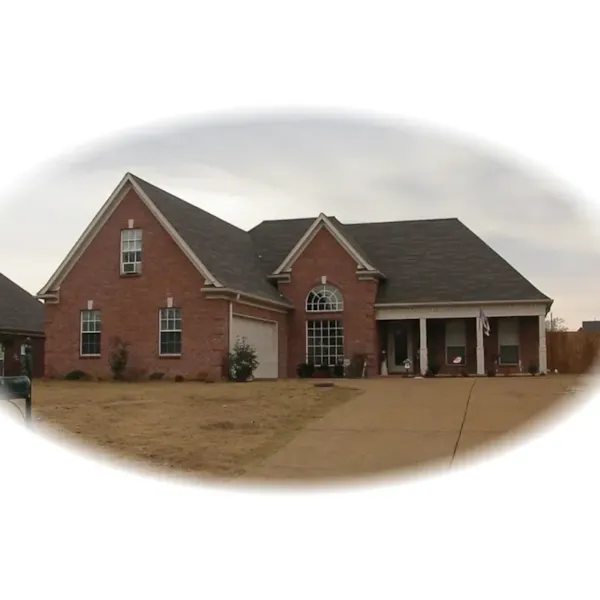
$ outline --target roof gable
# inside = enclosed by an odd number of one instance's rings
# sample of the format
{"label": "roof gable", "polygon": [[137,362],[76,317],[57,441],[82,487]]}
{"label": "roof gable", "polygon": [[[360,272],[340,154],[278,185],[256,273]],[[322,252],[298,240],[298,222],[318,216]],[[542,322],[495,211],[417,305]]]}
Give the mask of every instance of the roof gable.
{"label": "roof gable", "polygon": [[44,329],[44,305],[33,296],[4,275],[0,273],[0,331],[12,331],[26,333],[43,333]]}
{"label": "roof gable", "polygon": [[352,257],[357,262],[357,267],[369,271],[377,271],[377,269],[368,262],[361,252],[348,238],[344,233],[340,223],[335,219],[331,219],[321,213],[312,223],[284,258],[273,271],[272,275],[277,275],[290,270],[294,262],[302,253],[321,229],[325,228],[336,240]]}
{"label": "roof gable", "polygon": [[205,278],[207,282],[217,287],[221,287],[220,283],[191,249],[187,243],[178,233],[157,207],[153,201],[146,193],[140,183],[143,182],[131,174],[127,173],[98,212],[55,272],[44,286],[38,293],[38,297],[42,298],[57,290],[61,283],[104,225],[130,189],[134,190],[142,201],[188,258]]}

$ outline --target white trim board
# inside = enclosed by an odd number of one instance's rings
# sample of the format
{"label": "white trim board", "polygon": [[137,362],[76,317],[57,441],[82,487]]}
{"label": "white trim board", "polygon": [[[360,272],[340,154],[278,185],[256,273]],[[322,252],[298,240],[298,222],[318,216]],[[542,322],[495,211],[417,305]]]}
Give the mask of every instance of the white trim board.
{"label": "white trim board", "polygon": [[58,290],[62,282],[119,205],[129,191],[133,189],[144,204],[156,219],[167,232],[190,261],[195,266],[205,279],[207,284],[220,288],[222,284],[212,275],[208,269],[189,247],[134,179],[131,174],[127,173],[98,212],[55,272],[36,296],[41,297],[46,296],[51,292]]}
{"label": "white trim board", "polygon": [[546,316],[547,305],[543,303],[523,304],[519,303],[491,304],[482,303],[475,305],[448,305],[401,307],[384,307],[376,308],[375,315],[376,320],[398,320],[428,318],[432,319],[453,318],[478,318],[481,307],[488,317],[531,316]]}
{"label": "white trim board", "polygon": [[325,228],[348,253],[356,261],[358,269],[364,269],[371,272],[376,272],[377,270],[365,260],[340,231],[335,226],[328,217],[321,213],[308,229],[273,273],[273,276],[280,275],[285,271],[290,270],[292,265],[316,236],[321,229]]}

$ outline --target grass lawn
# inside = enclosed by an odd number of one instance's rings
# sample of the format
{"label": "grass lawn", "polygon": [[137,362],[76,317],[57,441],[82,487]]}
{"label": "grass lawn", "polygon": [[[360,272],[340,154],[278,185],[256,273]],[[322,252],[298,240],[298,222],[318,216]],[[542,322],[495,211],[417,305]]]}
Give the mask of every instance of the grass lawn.
{"label": "grass lawn", "polygon": [[193,475],[229,477],[243,474],[246,467],[264,459],[282,447],[307,424],[358,394],[358,390],[345,387],[317,388],[309,381],[282,380],[270,382],[254,382],[246,384],[220,383],[215,384],[158,382],[133,383],[48,381],[35,381],[33,393],[33,417],[36,429],[43,431],[47,426],[69,439],[76,439],[99,447],[119,458],[132,460],[142,467],[168,468]]}

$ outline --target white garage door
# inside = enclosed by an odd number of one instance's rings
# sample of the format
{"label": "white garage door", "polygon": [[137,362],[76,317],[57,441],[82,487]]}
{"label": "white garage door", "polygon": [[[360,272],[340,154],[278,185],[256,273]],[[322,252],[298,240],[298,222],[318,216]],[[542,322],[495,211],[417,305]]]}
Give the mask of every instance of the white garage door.
{"label": "white garage door", "polygon": [[254,378],[260,378],[265,379],[278,377],[278,356],[277,327],[275,323],[234,315],[232,318],[232,335],[231,342],[232,348],[238,338],[246,338],[246,341],[255,348],[259,364],[254,374]]}

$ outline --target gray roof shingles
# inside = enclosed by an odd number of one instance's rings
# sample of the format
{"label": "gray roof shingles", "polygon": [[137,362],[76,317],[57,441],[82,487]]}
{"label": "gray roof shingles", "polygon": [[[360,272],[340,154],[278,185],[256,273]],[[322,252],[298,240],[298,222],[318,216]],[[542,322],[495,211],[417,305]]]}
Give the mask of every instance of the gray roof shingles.
{"label": "gray roof shingles", "polygon": [[225,286],[243,292],[279,302],[288,303],[284,296],[267,280],[251,238],[247,232],[133,175],[134,179],[209,271]]}
{"label": "gray roof shingles", "polygon": [[0,273],[0,332],[9,331],[36,334],[43,334],[44,330],[44,307],[42,303],[7,277]]}
{"label": "gray roof shingles", "polygon": [[[361,255],[387,278],[379,286],[377,303],[471,302],[528,300],[545,301],[551,300],[535,287],[457,218],[375,223],[342,224],[334,217],[329,217]],[[136,181],[200,259],[221,283],[236,290],[285,303],[289,303],[267,278],[280,264],[316,218],[263,221],[248,232],[238,228],[134,176]]]}

